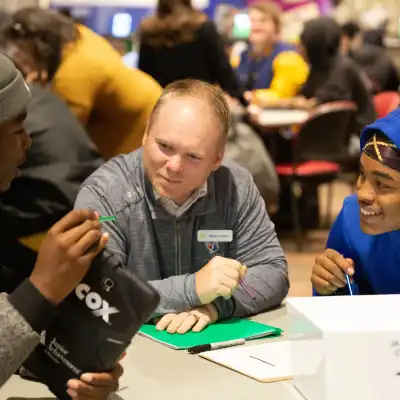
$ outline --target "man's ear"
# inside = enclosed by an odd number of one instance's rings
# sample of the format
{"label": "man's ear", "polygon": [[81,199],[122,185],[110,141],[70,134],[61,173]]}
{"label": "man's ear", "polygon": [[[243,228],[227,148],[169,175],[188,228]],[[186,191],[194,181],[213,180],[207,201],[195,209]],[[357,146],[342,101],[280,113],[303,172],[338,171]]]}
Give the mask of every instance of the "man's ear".
{"label": "man's ear", "polygon": [[213,173],[216,169],[217,171],[220,166],[223,160],[224,154],[225,152],[225,148],[223,148],[218,152],[217,157],[212,168]]}

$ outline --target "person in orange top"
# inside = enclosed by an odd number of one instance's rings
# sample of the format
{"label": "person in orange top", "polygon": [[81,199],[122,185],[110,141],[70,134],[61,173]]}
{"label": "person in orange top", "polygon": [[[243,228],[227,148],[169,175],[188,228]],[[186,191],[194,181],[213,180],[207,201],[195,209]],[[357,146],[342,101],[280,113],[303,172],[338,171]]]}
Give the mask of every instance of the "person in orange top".
{"label": "person in orange top", "polygon": [[[14,41],[16,51],[24,52],[35,60],[38,70],[47,70],[50,76],[43,77],[44,80],[52,81],[52,90],[64,99],[74,113],[84,125],[90,137],[94,141],[103,157],[109,158],[121,153],[126,153],[140,147],[147,120],[162,91],[161,87],[153,78],[139,70],[126,67],[118,53],[107,40],[82,25],[77,25],[70,19],[53,10],[47,10],[36,8],[25,8],[13,14],[11,24],[5,31]],[[62,47],[62,57],[57,56]]]}

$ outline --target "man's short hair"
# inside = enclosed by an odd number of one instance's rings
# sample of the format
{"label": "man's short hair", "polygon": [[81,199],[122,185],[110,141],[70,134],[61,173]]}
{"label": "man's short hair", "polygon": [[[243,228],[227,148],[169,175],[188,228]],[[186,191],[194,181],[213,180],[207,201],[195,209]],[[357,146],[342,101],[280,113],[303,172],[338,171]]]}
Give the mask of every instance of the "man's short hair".
{"label": "man's short hair", "polygon": [[218,87],[203,81],[191,79],[185,79],[176,81],[166,86],[155,106],[150,117],[149,126],[152,123],[157,113],[165,102],[172,97],[180,97],[189,96],[200,100],[204,100],[208,105],[210,109],[215,115],[215,117],[221,125],[221,133],[225,144],[232,121],[232,117],[230,109],[222,90]]}
{"label": "man's short hair", "polygon": [[282,14],[282,9],[276,4],[272,2],[268,1],[261,1],[251,4],[249,7],[249,11],[254,10],[256,10],[270,17],[274,24],[277,31],[279,32],[281,30],[282,20],[281,22]]}

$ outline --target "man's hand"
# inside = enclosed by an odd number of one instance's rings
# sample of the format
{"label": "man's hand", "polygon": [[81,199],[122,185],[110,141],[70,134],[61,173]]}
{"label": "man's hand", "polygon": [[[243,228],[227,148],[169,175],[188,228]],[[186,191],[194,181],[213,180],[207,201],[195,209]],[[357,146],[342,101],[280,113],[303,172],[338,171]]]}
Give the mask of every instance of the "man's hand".
{"label": "man's hand", "polygon": [[209,304],[217,298],[221,296],[226,299],[230,298],[245,275],[247,271],[247,267],[235,260],[218,256],[216,256],[205,266],[195,274],[196,290],[197,294],[200,300],[201,304]]}
{"label": "man's hand", "polygon": [[50,301],[55,304],[60,303],[78,284],[86,274],[95,256],[104,248],[108,238],[106,234],[102,235],[98,214],[93,211],[87,210],[73,210],[52,227],[45,238],[39,251],[37,261],[34,269],[31,275],[30,279],[34,286]]}
{"label": "man's hand", "polygon": [[75,400],[106,400],[110,394],[118,390],[119,384],[119,379],[123,373],[123,367],[118,363],[110,373],[87,373],[82,375],[80,380],[71,380],[67,383],[68,388],[67,392],[70,397]]}
{"label": "man's hand", "polygon": [[311,279],[314,288],[320,295],[329,295],[334,293],[337,289],[342,288],[346,285],[346,280],[345,275],[346,273],[351,276],[354,274],[354,263],[352,259],[346,258],[333,249],[326,249],[321,255],[317,257],[314,265]]}
{"label": "man's hand", "polygon": [[209,304],[193,309],[187,312],[183,312],[178,314],[165,314],[157,324],[156,328],[161,331],[166,330],[170,334],[176,333],[183,334],[191,330],[194,332],[200,332],[207,326],[217,321],[218,317],[218,312],[212,304]]}

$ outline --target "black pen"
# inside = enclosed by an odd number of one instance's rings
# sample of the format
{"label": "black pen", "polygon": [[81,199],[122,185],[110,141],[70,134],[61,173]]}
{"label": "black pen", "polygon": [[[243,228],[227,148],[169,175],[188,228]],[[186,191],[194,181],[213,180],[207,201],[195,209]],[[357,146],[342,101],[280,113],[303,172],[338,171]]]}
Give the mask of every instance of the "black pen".
{"label": "black pen", "polygon": [[196,354],[207,351],[230,347],[238,345],[242,345],[246,343],[246,339],[235,339],[237,340],[232,340],[224,342],[219,342],[208,344],[200,345],[189,348],[188,347],[188,352],[191,354]]}

